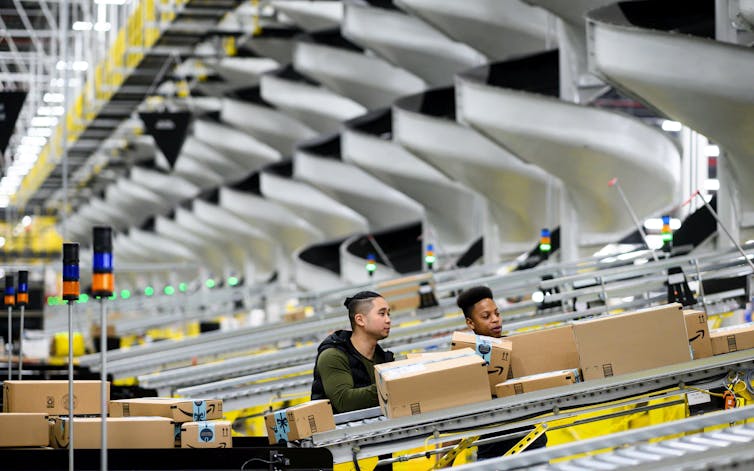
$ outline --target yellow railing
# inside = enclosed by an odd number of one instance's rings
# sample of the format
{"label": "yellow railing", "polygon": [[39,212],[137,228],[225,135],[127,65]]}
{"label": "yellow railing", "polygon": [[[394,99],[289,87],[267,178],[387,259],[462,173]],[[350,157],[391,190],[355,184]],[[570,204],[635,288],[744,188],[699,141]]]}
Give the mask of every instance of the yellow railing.
{"label": "yellow railing", "polygon": [[[175,18],[175,14],[160,7],[171,5],[182,6],[189,0],[141,0],[123,28],[118,33],[104,60],[96,65],[92,80],[87,81],[79,94],[72,102],[65,114],[69,146],[77,141],[91,121],[95,118],[100,107],[112,97],[128,76],[124,71],[138,66],[148,49],[154,45],[160,37],[161,31],[157,24],[158,13],[161,24],[169,23]],[[59,163],[63,152],[62,124],[59,124],[52,136],[41,152],[35,165],[23,179],[16,194],[12,198],[13,206],[23,207]],[[87,97],[94,97],[94,102],[90,101]]]}

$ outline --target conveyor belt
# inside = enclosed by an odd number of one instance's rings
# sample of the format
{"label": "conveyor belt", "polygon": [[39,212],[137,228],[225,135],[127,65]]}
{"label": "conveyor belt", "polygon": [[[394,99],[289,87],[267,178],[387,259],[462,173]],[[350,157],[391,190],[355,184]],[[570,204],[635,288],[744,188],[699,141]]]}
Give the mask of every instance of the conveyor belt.
{"label": "conveyor belt", "polygon": [[352,460],[352,449],[357,448],[359,458],[363,458],[423,446],[426,438],[436,432],[465,430],[443,440],[475,435],[479,427],[486,426],[485,432],[489,433],[514,427],[510,423],[539,414],[567,408],[605,402],[637,395],[664,388],[707,381],[720,378],[731,372],[754,368],[754,356],[750,350],[732,353],[615,377],[591,381],[505,398],[407,417],[315,434],[311,439],[312,446],[330,448],[336,463]]}
{"label": "conveyor belt", "polygon": [[[459,470],[485,470],[516,469],[559,470],[565,471],[600,469],[604,470],[627,469],[677,469],[682,464],[694,464],[693,469],[717,469],[716,464],[730,464],[738,460],[751,461],[754,457],[754,424],[746,424],[712,432],[698,433],[680,438],[648,444],[648,440],[675,434],[698,431],[706,427],[729,424],[754,417],[754,406],[747,406],[688,418],[600,437],[532,451],[517,455],[492,459],[458,467]],[[621,447],[612,451],[596,455],[555,464],[542,464],[554,459],[616,447]]]}

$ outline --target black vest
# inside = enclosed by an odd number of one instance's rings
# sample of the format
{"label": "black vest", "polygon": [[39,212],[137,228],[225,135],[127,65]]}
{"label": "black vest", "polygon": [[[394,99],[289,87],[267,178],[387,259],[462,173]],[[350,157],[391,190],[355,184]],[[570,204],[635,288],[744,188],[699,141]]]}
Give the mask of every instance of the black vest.
{"label": "black vest", "polygon": [[[366,387],[374,384],[371,379],[362,360],[362,356],[358,352],[353,346],[350,340],[352,332],[345,330],[339,330],[327,337],[318,347],[317,362],[321,353],[330,348],[336,348],[347,355],[354,384],[354,388]],[[314,375],[314,380],[312,384],[311,400],[327,399],[324,389],[323,383],[315,362]],[[384,350],[377,344],[374,355],[374,363],[377,364],[393,361],[394,357],[392,352]]]}

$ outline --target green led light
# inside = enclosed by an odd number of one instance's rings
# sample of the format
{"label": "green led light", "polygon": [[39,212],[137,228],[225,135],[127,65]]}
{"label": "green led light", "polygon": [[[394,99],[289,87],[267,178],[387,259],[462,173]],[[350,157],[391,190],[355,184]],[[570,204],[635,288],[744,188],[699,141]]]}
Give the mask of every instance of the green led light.
{"label": "green led light", "polygon": [[85,293],[81,293],[79,297],[78,303],[87,303],[89,299],[89,296]]}
{"label": "green led light", "polygon": [[238,285],[239,281],[238,277],[232,276],[227,279],[227,284],[230,286],[234,286]]}
{"label": "green led light", "polygon": [[63,302],[62,298],[54,296],[50,296],[47,300],[48,305],[53,306],[62,304]]}
{"label": "green led light", "polygon": [[183,292],[187,291],[188,286],[187,285],[187,284],[182,282],[182,283],[179,284],[179,291]]}
{"label": "green led light", "polygon": [[673,238],[673,237],[672,233],[666,233],[662,234],[662,240],[665,242],[672,242]]}
{"label": "green led light", "polygon": [[151,286],[147,286],[144,290],[144,294],[149,297],[149,296],[153,296],[155,291],[153,287]]}
{"label": "green led light", "polygon": [[168,295],[172,295],[175,293],[175,289],[173,286],[169,285],[164,288],[164,294]]}
{"label": "green led light", "polygon": [[122,291],[121,289],[120,295],[122,299],[129,299],[131,295],[131,293],[129,290],[125,289],[123,289]]}
{"label": "green led light", "polygon": [[539,248],[541,252],[549,252],[551,249],[551,244],[540,244]]}
{"label": "green led light", "polygon": [[216,285],[216,283],[214,279],[209,279],[205,281],[205,286],[210,289],[214,288]]}
{"label": "green led light", "polygon": [[436,256],[432,255],[429,255],[425,256],[425,262],[428,264],[434,264],[436,261]]}
{"label": "green led light", "polygon": [[372,263],[367,263],[365,269],[369,272],[374,272],[376,269],[376,264]]}

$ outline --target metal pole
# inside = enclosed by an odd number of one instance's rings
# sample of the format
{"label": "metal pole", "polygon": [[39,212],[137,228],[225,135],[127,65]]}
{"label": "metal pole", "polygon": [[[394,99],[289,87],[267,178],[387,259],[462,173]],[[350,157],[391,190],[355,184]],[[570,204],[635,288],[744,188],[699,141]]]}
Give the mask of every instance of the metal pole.
{"label": "metal pole", "polygon": [[615,186],[619,193],[629,213],[641,236],[651,253],[654,261],[657,263],[658,259],[654,250],[649,244],[645,233],[638,219],[622,189],[619,183],[617,178],[613,178],[609,183],[609,186]]}
{"label": "metal pole", "polygon": [[21,309],[20,320],[19,346],[18,365],[18,380],[22,380],[23,356],[23,347],[24,325],[25,305],[22,304],[20,308]]}
{"label": "metal pole", "polygon": [[101,363],[101,455],[101,471],[107,471],[107,413],[108,409],[107,398],[107,365],[106,361],[107,351],[107,327],[106,310],[104,300],[101,296],[99,299],[100,307],[100,324],[101,328],[100,335]]}
{"label": "metal pole", "polygon": [[725,226],[720,220],[717,214],[697,189],[694,196],[699,196],[706,207],[711,214],[716,220],[719,225],[744,258],[744,259],[752,269],[752,272],[754,272],[754,264],[748,257],[738,242],[731,234]]}
{"label": "metal pole", "polygon": [[7,355],[8,380],[12,380],[12,307],[8,305],[8,315],[7,313],[8,321],[8,326],[6,347]]}
{"label": "metal pole", "polygon": [[395,266],[391,262],[385,253],[377,242],[373,235],[369,234],[368,233],[367,238],[372,245],[380,256],[385,264],[392,269],[395,270]]}
{"label": "metal pole", "polygon": [[68,301],[68,395],[69,443],[68,447],[69,455],[69,471],[74,471],[74,385],[73,358],[73,319],[72,310],[74,301]]}

